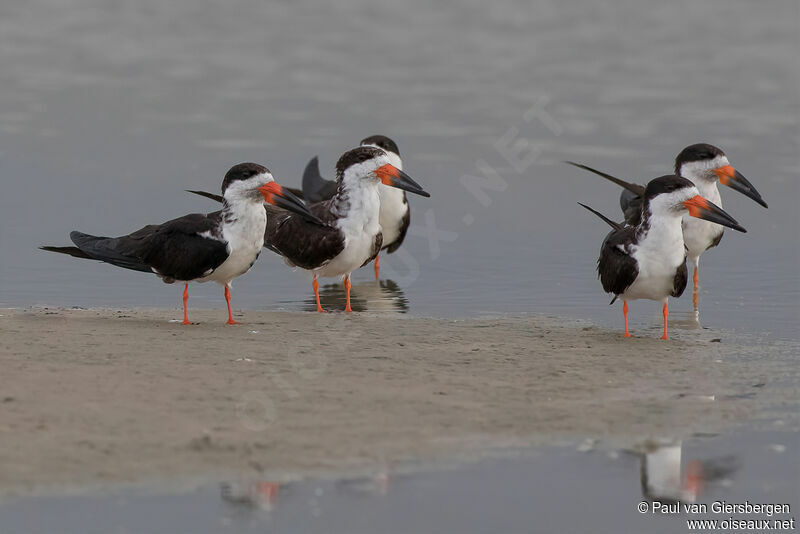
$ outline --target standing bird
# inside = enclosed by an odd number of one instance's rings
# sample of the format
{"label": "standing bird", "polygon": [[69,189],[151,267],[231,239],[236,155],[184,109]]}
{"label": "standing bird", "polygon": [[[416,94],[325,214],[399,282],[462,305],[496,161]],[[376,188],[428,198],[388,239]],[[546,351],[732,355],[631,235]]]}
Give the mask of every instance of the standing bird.
{"label": "standing bird", "polygon": [[[720,206],[722,205],[719,191],[717,185],[717,181],[747,196],[766,208],[767,204],[752,184],[740,173],[733,168],[724,152],[713,145],[701,143],[688,146],[679,153],[675,161],[675,174],[693,182],[702,196]],[[698,305],[699,259],[701,254],[707,250],[718,245],[722,237],[724,229],[719,224],[696,219],[686,215],[683,220],[683,233],[688,259],[694,264],[693,277],[693,304],[696,311]],[[626,189],[620,195],[620,205],[627,224],[634,226],[640,223],[642,199],[646,187],[625,181],[587,166],[569,161],[567,163],[599,175]]]}
{"label": "standing bird", "polygon": [[157,225],[149,225],[128,235],[114,238],[94,236],[75,231],[69,233],[75,247],[42,246],[43,250],[62,253],[80,258],[97,260],[128,269],[157,274],[165,283],[183,282],[184,324],[191,324],[187,317],[188,283],[214,281],[223,285],[228,308],[228,324],[236,324],[233,318],[230,301],[230,289],[232,280],[248,271],[256,260],[263,245],[267,219],[264,204],[274,205],[316,220],[301,201],[274,181],[269,169],[254,163],[242,163],[231,168],[226,174],[222,183],[222,210],[207,214],[191,214]]}
{"label": "standing bird", "polygon": [[[404,241],[410,222],[410,209],[406,196],[406,192],[393,187],[379,187],[380,205],[380,213],[379,220],[383,234],[383,243],[382,248],[391,253],[395,252]],[[318,158],[316,156],[309,161],[304,171],[302,186],[304,199],[309,202],[318,202],[332,198],[338,190],[338,182],[334,180],[326,180],[320,174]],[[369,146],[378,148],[384,151],[387,155],[391,164],[398,169],[402,170],[402,162],[397,145],[392,139],[382,135],[374,135],[361,140],[360,146]],[[379,279],[380,269],[379,255],[376,255],[374,263],[375,278]]]}
{"label": "standing bird", "polygon": [[625,337],[630,337],[627,318],[629,300],[648,299],[663,302],[664,332],[662,338],[667,340],[668,296],[679,297],[687,285],[686,251],[681,220],[685,214],[729,227],[741,232],[747,232],[730,215],[700,195],[697,187],[687,179],[674,175],[666,175],[650,181],[644,190],[642,197],[641,213],[638,224],[634,226],[626,226],[614,222],[586,205],[581,205],[596,214],[613,228],[603,241],[597,269],[604,290],[614,295],[611,304],[618,298],[622,299],[625,324]]}
{"label": "standing bird", "polygon": [[382,228],[379,222],[382,184],[427,197],[431,196],[409,176],[392,163],[392,157],[382,149],[369,146],[360,146],[345,153],[337,162],[337,191],[331,198],[308,205],[310,212],[324,222],[326,226],[320,226],[310,223],[303,218],[276,208],[267,207],[269,215],[264,245],[284,257],[287,264],[311,271],[318,312],[324,312],[320,304],[318,277],[343,277],[346,294],[346,312],[350,312],[350,273],[374,259],[381,249],[383,242]]}

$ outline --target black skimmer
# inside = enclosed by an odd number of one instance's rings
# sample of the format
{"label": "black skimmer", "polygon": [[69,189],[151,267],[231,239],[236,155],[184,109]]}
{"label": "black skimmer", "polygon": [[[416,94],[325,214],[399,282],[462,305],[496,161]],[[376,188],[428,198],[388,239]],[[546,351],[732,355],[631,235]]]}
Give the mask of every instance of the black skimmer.
{"label": "black skimmer", "polygon": [[[410,223],[410,209],[406,196],[406,192],[393,187],[379,187],[380,201],[380,213],[379,220],[383,234],[383,241],[382,250],[386,250],[389,254],[394,252],[402,245]],[[309,202],[319,202],[333,197],[337,193],[338,185],[337,180],[326,180],[320,174],[318,158],[316,156],[309,161],[304,171],[302,186],[304,199]],[[392,165],[402,171],[402,162],[397,145],[392,139],[382,135],[375,135],[365,138],[360,142],[360,146],[370,146],[378,148],[386,152]],[[374,268],[376,279],[379,279],[380,267],[379,255],[375,257]]]}
{"label": "black skimmer", "polygon": [[[688,179],[694,183],[702,196],[719,206],[722,205],[717,181],[747,196],[766,208],[767,204],[752,184],[739,172],[733,168],[724,152],[713,145],[702,143],[688,146],[679,153],[675,161],[675,174]],[[693,277],[693,304],[696,310],[698,306],[699,260],[701,253],[719,244],[723,234],[723,228],[718,224],[697,219],[687,215],[683,220],[683,231],[688,259],[694,264]],[[624,188],[620,198],[620,205],[627,224],[634,226],[639,224],[644,186],[631,183],[584,165],[568,161],[567,163],[599,175]]]}
{"label": "black skimmer", "polygon": [[228,308],[228,324],[234,324],[230,301],[230,289],[232,280],[248,271],[257,259],[263,245],[267,219],[264,204],[276,206],[315,219],[300,200],[274,181],[269,169],[254,163],[242,163],[231,168],[226,174],[222,183],[222,210],[207,214],[191,214],[157,225],[149,225],[128,235],[113,238],[94,236],[75,231],[69,234],[76,247],[42,246],[43,250],[68,254],[74,257],[97,260],[128,269],[156,274],[166,283],[183,282],[184,324],[189,324],[187,307],[189,282],[217,282],[223,285]]}
{"label": "black skimmer", "polygon": [[319,226],[308,222],[304,218],[273,207],[267,207],[269,215],[264,245],[283,256],[288,264],[311,272],[318,313],[323,311],[320,303],[318,277],[334,277],[343,276],[346,296],[345,312],[350,312],[350,273],[374,259],[381,249],[383,241],[381,226],[379,222],[381,184],[429,197],[419,184],[392,163],[393,159],[385,150],[371,146],[360,146],[345,153],[337,162],[337,191],[331,198],[308,205],[310,212],[323,221],[327,226]]}
{"label": "black skimmer", "polygon": [[596,214],[613,228],[603,241],[597,267],[600,280],[605,291],[613,294],[612,304],[618,298],[622,299],[625,322],[625,337],[629,337],[627,317],[629,300],[648,299],[663,302],[664,332],[662,339],[667,339],[668,296],[679,297],[687,286],[686,249],[684,243],[681,220],[685,214],[729,227],[741,232],[746,231],[726,212],[700,195],[697,187],[687,179],[674,175],[667,175],[651,180],[643,191],[640,220],[636,226],[627,226],[614,222],[586,205],[581,205]]}

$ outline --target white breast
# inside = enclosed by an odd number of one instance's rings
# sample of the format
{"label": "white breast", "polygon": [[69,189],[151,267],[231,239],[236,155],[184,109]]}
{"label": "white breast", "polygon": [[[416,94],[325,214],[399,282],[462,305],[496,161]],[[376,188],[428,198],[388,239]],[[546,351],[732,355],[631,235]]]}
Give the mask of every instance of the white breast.
{"label": "white breast", "polygon": [[229,256],[219,267],[206,277],[197,281],[201,282],[214,281],[223,284],[228,284],[235,278],[247,272],[256,260],[263,246],[266,223],[266,211],[261,203],[249,203],[243,206],[237,206],[235,217],[231,222],[223,222],[222,237],[227,243]]}
{"label": "white breast", "polygon": [[392,187],[382,185],[379,189],[380,201],[380,216],[379,220],[383,233],[383,246],[384,248],[392,244],[399,238],[403,220],[409,209],[408,203],[404,201],[404,194],[402,190]]}
{"label": "white breast", "polygon": [[668,297],[673,290],[676,271],[685,260],[685,252],[680,217],[659,217],[652,220],[646,235],[640,239],[638,244],[632,247],[632,257],[637,260],[638,275],[635,281],[622,295],[624,300],[646,299],[657,300],[662,300]]}
{"label": "white breast", "polygon": [[382,230],[379,221],[380,201],[377,184],[365,187],[352,192],[349,198],[350,208],[346,216],[339,219],[336,224],[344,237],[344,250],[325,265],[314,270],[319,276],[328,277],[338,276],[349,273],[363,265],[372,255],[376,235]]}
{"label": "white breast", "polygon": [[[715,240],[723,233],[724,229],[721,225],[711,222],[693,217],[687,214],[683,218],[683,233],[688,257],[693,261],[703,253],[711,244]],[[716,182],[710,182],[698,179],[699,184],[696,184],[701,195],[708,200],[720,207],[721,207],[721,197]]]}

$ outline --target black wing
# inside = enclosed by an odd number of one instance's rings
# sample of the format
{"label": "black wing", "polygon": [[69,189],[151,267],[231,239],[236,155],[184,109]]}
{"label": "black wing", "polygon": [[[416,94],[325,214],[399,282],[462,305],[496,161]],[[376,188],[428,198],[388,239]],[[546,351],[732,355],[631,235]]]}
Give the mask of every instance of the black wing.
{"label": "black wing", "polygon": [[322,266],[339,254],[344,248],[344,239],[339,230],[335,225],[335,219],[330,210],[330,200],[309,205],[309,211],[323,221],[324,226],[308,221],[298,215],[271,205],[266,206],[267,210],[267,225],[265,233],[265,247],[282,256],[292,264],[308,270]]}
{"label": "black wing", "polygon": [[[135,239],[128,236],[114,238],[94,236],[74,231],[69,236],[83,256],[72,252],[72,247],[64,247],[70,255],[101,261],[123,268],[144,272],[153,273],[152,269],[125,246]],[[56,251],[65,252],[60,250]]]}
{"label": "black wing", "polygon": [[621,192],[619,202],[626,223],[631,226],[637,226],[641,223],[642,215],[642,209],[643,197],[636,194],[626,189]]}
{"label": "black wing", "polygon": [[[224,199],[221,195],[218,195],[213,193],[197,190],[185,190],[190,193],[191,193],[222,203]],[[298,197],[305,200],[303,192],[297,189],[286,187],[288,188],[284,188],[293,194]],[[265,247],[269,248],[274,251],[274,250],[269,247],[265,240]],[[279,213],[285,213],[282,209]],[[264,207],[267,207],[266,203]],[[315,223],[317,221],[311,221]],[[268,213],[270,213],[268,208]]]}
{"label": "black wing", "polygon": [[336,181],[327,180],[322,177],[319,168],[318,157],[314,156],[309,162],[304,170],[302,182],[303,198],[312,203],[320,202],[331,198],[337,193],[338,185]]}
{"label": "black wing", "polygon": [[213,233],[219,224],[220,212],[208,214],[192,214],[158,225],[148,225],[126,236],[116,237],[95,236],[75,231],[71,232],[70,237],[77,247],[41,247],[45,250],[63,253],[77,257],[98,260],[120,267],[138,271],[158,274],[168,282],[176,280],[189,281],[209,274],[228,258],[227,246],[219,240],[198,235],[205,232]]}
{"label": "black wing", "polygon": [[626,223],[632,226],[638,225],[641,220],[641,210],[642,200],[645,191],[645,187],[641,185],[628,182],[588,166],[570,161],[565,162],[569,164],[596,174],[622,187],[626,190],[621,194],[620,201],[620,205],[623,212]]}
{"label": "black wing", "polygon": [[[402,219],[399,234],[396,240],[392,243],[386,245],[387,253],[393,253],[400,247],[403,242],[408,230],[410,223],[410,207],[406,212]],[[407,204],[407,201],[404,192],[404,203]]]}
{"label": "black wing", "polygon": [[623,293],[635,281],[638,274],[637,262],[629,254],[628,245],[633,242],[636,230],[632,227],[625,227],[620,229],[613,230],[608,234],[603,242],[597,265],[598,274],[604,290],[617,296]]}
{"label": "black wing", "polygon": [[724,230],[722,230],[718,235],[718,236],[714,238],[709,246],[706,250],[718,246],[724,234]]}
{"label": "black wing", "polygon": [[377,256],[381,250],[383,241],[382,232],[378,232],[375,237],[373,245],[373,249],[371,254],[369,258],[363,263],[361,267],[362,267],[373,261]]}
{"label": "black wing", "polygon": [[229,254],[227,244],[215,237],[221,221],[221,211],[208,214],[191,214],[167,222],[142,233],[131,246],[133,253],[152,268],[167,281],[179,280],[186,281],[204,277],[211,273],[227,259]]}
{"label": "black wing", "polygon": [[676,297],[680,297],[683,293],[687,285],[688,277],[688,271],[686,263],[686,258],[684,258],[684,261],[677,269],[673,284],[673,291],[671,292],[671,296]]}
{"label": "black wing", "polygon": [[596,215],[600,218],[615,230],[619,230],[625,228],[621,223],[617,223],[613,221],[599,212],[588,206],[580,202],[577,203]]}
{"label": "black wing", "polygon": [[[216,194],[208,192],[197,190],[185,190],[185,191],[222,203],[223,201],[223,196]],[[286,187],[284,188],[299,198],[304,199],[303,193],[300,189]]]}
{"label": "black wing", "polygon": [[40,246],[39,249],[46,251],[55,252],[64,254],[83,259],[95,259],[90,256],[77,247],[71,246],[62,247],[56,246]]}
{"label": "black wing", "polygon": [[219,195],[208,192],[196,190],[185,190],[188,192],[205,197],[218,202],[221,203],[223,202],[223,196]]}

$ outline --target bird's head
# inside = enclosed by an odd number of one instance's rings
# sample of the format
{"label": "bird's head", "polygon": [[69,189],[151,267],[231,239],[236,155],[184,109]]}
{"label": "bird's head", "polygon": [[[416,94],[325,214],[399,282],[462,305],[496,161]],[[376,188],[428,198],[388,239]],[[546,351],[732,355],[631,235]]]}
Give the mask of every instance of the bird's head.
{"label": "bird's head", "polygon": [[227,172],[222,184],[222,194],[225,201],[228,205],[244,202],[254,202],[271,204],[303,216],[321,224],[318,218],[309,212],[305,204],[297,197],[275,181],[270,171],[264,166],[254,163],[242,163],[234,166]]}
{"label": "bird's head", "polygon": [[667,216],[680,217],[687,213],[693,217],[710,221],[743,232],[747,231],[724,210],[701,196],[696,186],[688,179],[675,175],[666,175],[650,181],[645,188],[643,209],[648,210],[654,216]]}
{"label": "bird's head", "polygon": [[381,148],[370,146],[360,146],[346,152],[338,161],[336,166],[337,172],[337,179],[346,187],[357,187],[368,184],[372,185],[380,182],[388,186],[397,188],[426,197],[430,196],[424,189],[407,174],[391,163],[390,155]]}
{"label": "bird's head", "polygon": [[675,165],[675,173],[690,180],[696,184],[707,183],[719,182],[745,195],[763,206],[768,207],[766,203],[753,185],[738,171],[732,166],[726,154],[721,149],[709,144],[701,143],[688,146],[682,150],[676,158]]}

